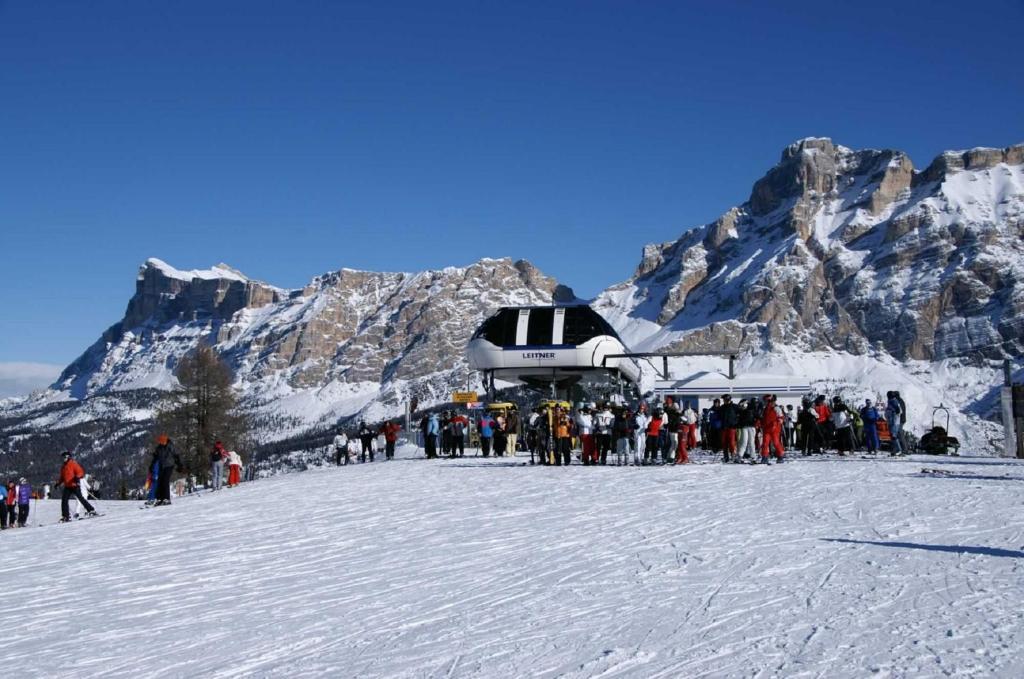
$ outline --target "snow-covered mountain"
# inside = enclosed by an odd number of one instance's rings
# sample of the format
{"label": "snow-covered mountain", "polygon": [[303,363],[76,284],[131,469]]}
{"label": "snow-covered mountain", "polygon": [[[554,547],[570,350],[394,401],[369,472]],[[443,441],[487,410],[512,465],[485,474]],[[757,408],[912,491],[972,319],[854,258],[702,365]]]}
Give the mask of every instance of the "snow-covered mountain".
{"label": "snow-covered mountain", "polygon": [[821,138],[807,138],[785,148],[780,162],[755,184],[749,199],[711,223],[687,232],[674,242],[646,246],[634,277],[603,292],[594,304],[636,348],[708,349],[729,346],[763,351],[780,346],[865,353],[877,348],[899,359],[939,359],[971,355],[997,358],[1022,354],[1024,342],[1024,146],[942,153],[924,171],[916,172],[910,159],[900,151],[852,150]]}
{"label": "snow-covered mountain", "polygon": [[[967,436],[974,450],[991,450],[1000,430],[980,420],[993,414],[1001,374],[989,359],[1021,356],[1024,345],[1024,145],[943,153],[922,171],[916,171],[909,157],[896,150],[852,150],[822,138],[807,138],[785,148],[779,163],[754,184],[750,197],[712,223],[687,231],[675,242],[647,245],[633,277],[604,291],[592,304],[615,326],[634,350],[744,350],[744,369],[805,374],[824,387],[857,397],[877,397],[892,388],[912,396],[915,431],[929,424],[933,406],[954,405],[953,431]],[[679,361],[681,368],[701,369],[696,361]]]}
{"label": "snow-covered mountain", "polygon": [[0,448],[23,452],[13,467],[22,468],[38,451],[68,446],[100,458],[110,453],[119,458],[137,453],[148,444],[147,427],[160,393],[175,383],[173,374],[178,361],[201,342],[211,343],[234,370],[243,405],[258,415],[257,439],[264,444],[323,428],[360,413],[370,421],[399,413],[412,395],[424,403],[447,400],[453,387],[480,386],[465,364],[464,345],[482,320],[500,306],[575,300],[574,293],[526,262],[487,258],[472,265],[417,273],[377,273],[344,269],[316,277],[302,289],[286,290],[251,279],[222,263],[207,270],[181,271],[157,259],[149,259],[139,270],[136,289],[124,316],[62,373],[50,390],[0,408]]}
{"label": "snow-covered mountain", "polygon": [[[646,246],[635,276],[602,292],[593,303],[635,350],[744,350],[742,369],[804,373],[852,396],[876,396],[893,387],[912,397],[916,428],[928,423],[932,405],[954,405],[953,432],[969,433],[979,449],[991,450],[999,428],[981,421],[993,414],[999,372],[985,360],[1024,354],[1024,145],[943,153],[921,172],[901,151],[852,150],[822,138],[807,138],[786,147],[779,163],[754,184],[750,197],[714,222],[685,232],[677,241]],[[7,467],[23,469],[43,451],[70,445],[103,461],[137,454],[145,445],[149,419],[160,391],[171,385],[177,361],[200,342],[211,342],[234,368],[243,403],[266,422],[259,435],[263,444],[298,436],[358,414],[370,419],[398,414],[413,394],[425,405],[445,401],[454,386],[477,386],[464,361],[464,344],[480,321],[498,306],[574,300],[572,292],[524,261],[484,260],[469,266],[416,273],[375,273],[345,269],[316,277],[302,289],[286,290],[251,279],[223,263],[207,270],[181,271],[153,258],[139,270],[136,291],[124,315],[44,393],[0,405],[0,450],[7,451]],[[679,369],[707,367],[679,361]]]}

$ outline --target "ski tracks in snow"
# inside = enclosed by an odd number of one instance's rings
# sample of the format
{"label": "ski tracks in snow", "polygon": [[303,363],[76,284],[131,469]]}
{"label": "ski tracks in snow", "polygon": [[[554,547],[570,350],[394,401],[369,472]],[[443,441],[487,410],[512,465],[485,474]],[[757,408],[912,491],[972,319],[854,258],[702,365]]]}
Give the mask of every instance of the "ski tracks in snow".
{"label": "ski tracks in snow", "polygon": [[108,515],[100,520],[3,534],[5,573],[13,584],[0,615],[0,656],[32,675],[117,676],[661,677],[702,676],[772,677],[1021,674],[1022,576],[1020,483],[915,476],[909,461],[795,460],[780,468],[710,465],[656,468],[511,468],[506,461],[405,461],[305,472],[178,501],[171,507],[139,512],[129,503],[104,503]]}

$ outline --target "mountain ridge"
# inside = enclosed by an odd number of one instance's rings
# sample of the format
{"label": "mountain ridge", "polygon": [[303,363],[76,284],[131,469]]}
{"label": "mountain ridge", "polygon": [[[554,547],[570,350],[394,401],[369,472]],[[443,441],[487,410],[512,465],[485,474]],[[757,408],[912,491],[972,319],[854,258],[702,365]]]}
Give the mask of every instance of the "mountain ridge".
{"label": "mountain ridge", "polygon": [[[988,371],[960,365],[1024,354],[1024,145],[943,152],[921,171],[901,150],[850,149],[821,136],[786,145],[778,162],[753,184],[748,198],[712,222],[685,231],[675,240],[644,245],[634,276],[603,291],[589,302],[611,322],[632,349],[709,351],[738,347],[750,357],[777,355],[788,369],[798,368],[801,351],[809,355],[807,366],[834,365],[826,356],[888,357],[879,364],[907,367],[904,382],[927,400],[926,366],[932,361],[947,382],[962,374],[988,381]],[[356,417],[372,420],[396,415],[413,396],[424,406],[446,402],[452,389],[478,386],[463,356],[464,344],[482,319],[499,306],[577,301],[571,290],[524,260],[501,258],[419,272],[371,272],[346,267],[316,276],[301,288],[287,289],[256,280],[225,264],[197,270],[179,270],[155,257],[141,265],[124,317],[110,327],[41,394],[0,404],[0,448],[30,451],[65,440],[78,441],[96,456],[112,450],[130,458],[145,448],[155,395],[173,386],[176,362],[200,342],[210,342],[233,368],[243,405],[272,424],[257,439],[264,445],[328,428]],[[958,427],[991,411],[991,394],[979,383],[979,395],[960,394]],[[88,441],[88,434],[98,430],[114,441]],[[851,369],[849,380],[863,379],[864,368]],[[876,394],[875,382],[862,393]],[[39,433],[57,431],[58,440]]]}

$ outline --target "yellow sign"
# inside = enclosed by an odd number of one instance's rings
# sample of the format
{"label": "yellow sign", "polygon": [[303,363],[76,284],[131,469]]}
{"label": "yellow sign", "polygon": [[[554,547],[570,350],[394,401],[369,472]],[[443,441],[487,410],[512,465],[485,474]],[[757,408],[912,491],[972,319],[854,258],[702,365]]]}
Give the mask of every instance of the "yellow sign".
{"label": "yellow sign", "polygon": [[472,403],[478,401],[478,393],[470,391],[468,392],[452,392],[452,402],[457,403]]}

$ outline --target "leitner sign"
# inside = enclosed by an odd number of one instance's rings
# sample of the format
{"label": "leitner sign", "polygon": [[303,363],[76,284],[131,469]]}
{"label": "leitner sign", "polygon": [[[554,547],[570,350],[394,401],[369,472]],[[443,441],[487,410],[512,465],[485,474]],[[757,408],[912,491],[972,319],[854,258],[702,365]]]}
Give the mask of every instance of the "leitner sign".
{"label": "leitner sign", "polygon": [[457,403],[472,403],[478,401],[478,393],[471,391],[466,392],[452,392],[452,402]]}

